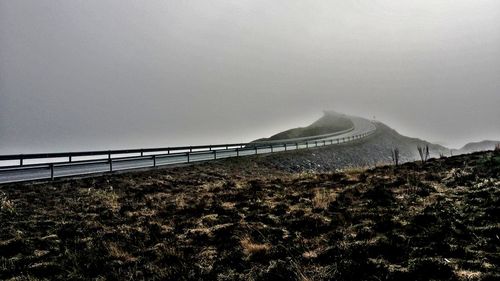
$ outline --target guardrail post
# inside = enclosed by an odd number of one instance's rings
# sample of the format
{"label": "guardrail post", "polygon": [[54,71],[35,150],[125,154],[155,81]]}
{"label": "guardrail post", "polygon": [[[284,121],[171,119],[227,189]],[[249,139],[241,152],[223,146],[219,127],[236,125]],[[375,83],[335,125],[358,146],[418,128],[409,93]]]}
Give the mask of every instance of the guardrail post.
{"label": "guardrail post", "polygon": [[112,160],[110,157],[109,159],[108,162],[109,160],[109,164],[110,172],[114,171],[113,170]]}
{"label": "guardrail post", "polygon": [[296,147],[297,150],[298,148],[298,143],[295,143]]}
{"label": "guardrail post", "polygon": [[188,152],[186,153],[187,157],[187,163],[190,163],[190,153]]}
{"label": "guardrail post", "polygon": [[217,152],[218,151],[214,150],[213,149],[214,159],[217,159]]}
{"label": "guardrail post", "polygon": [[285,142],[284,146],[286,152],[287,150],[287,144]]}
{"label": "guardrail post", "polygon": [[142,157],[144,156],[144,152],[143,149],[141,149],[140,154],[141,158]]}
{"label": "guardrail post", "polygon": [[306,148],[309,148],[309,142],[306,141]]}
{"label": "guardrail post", "polygon": [[69,155],[69,160],[70,164],[72,161],[72,157],[73,156]]}
{"label": "guardrail post", "polygon": [[318,145],[317,141],[315,141],[315,147],[319,146]]}
{"label": "guardrail post", "polygon": [[323,146],[326,146],[326,140],[323,141]]}
{"label": "guardrail post", "polygon": [[340,139],[337,139],[337,144],[341,143],[340,142]]}
{"label": "guardrail post", "polygon": [[255,152],[255,154],[258,154],[258,150],[257,146],[254,146]]}
{"label": "guardrail post", "polygon": [[156,167],[156,155],[153,155],[153,167]]}
{"label": "guardrail post", "polygon": [[112,152],[108,151],[108,160],[112,159],[111,158],[111,153]]}
{"label": "guardrail post", "polygon": [[19,161],[20,159],[20,166],[23,166],[24,158],[25,157],[21,154]]}
{"label": "guardrail post", "polygon": [[236,156],[239,157],[239,152],[240,148],[236,148]]}
{"label": "guardrail post", "polygon": [[192,152],[192,147],[190,145],[189,150],[189,152]]}
{"label": "guardrail post", "polygon": [[270,147],[271,153],[275,152],[273,150],[273,145],[271,143]]}
{"label": "guardrail post", "polygon": [[50,175],[51,180],[54,180],[54,165],[52,162],[50,165],[50,171],[51,177]]}
{"label": "guardrail post", "polygon": [[167,148],[167,154],[170,154],[170,148]]}
{"label": "guardrail post", "polygon": [[229,147],[227,146],[229,145],[226,145],[226,149],[227,151]]}

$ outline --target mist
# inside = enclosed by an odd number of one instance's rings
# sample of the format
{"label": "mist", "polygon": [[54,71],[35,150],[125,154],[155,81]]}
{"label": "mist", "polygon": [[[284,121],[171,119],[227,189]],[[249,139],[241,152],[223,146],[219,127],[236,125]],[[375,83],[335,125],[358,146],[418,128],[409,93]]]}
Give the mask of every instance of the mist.
{"label": "mist", "polygon": [[159,1],[87,0],[83,1],[47,0],[0,0],[0,154],[186,145],[251,141],[293,127],[306,125],[321,116],[324,109],[380,120],[404,134],[458,148],[469,141],[500,138],[500,1],[484,1],[447,0],[399,1]]}

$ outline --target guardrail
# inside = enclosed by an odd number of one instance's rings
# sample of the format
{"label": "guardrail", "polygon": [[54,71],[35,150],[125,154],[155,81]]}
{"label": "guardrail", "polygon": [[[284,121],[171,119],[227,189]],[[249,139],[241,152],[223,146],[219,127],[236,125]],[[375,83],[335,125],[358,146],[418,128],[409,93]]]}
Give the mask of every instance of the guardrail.
{"label": "guardrail", "polygon": [[[363,133],[345,137],[334,138],[330,138],[353,130],[353,128],[343,131],[325,135],[279,141],[242,143],[172,147],[94,151],[52,153],[23,154],[9,155],[0,155],[0,177],[2,172],[26,172],[31,170],[40,169],[50,170],[50,173],[35,179],[53,179],[60,176],[55,174],[56,167],[60,169],[71,166],[96,165],[107,166],[106,170],[98,172],[110,172],[114,171],[114,165],[129,161],[148,161],[148,163],[139,167],[133,167],[129,169],[137,168],[154,167],[172,164],[187,163],[210,160],[221,158],[233,157],[252,154],[271,153],[279,151],[286,151],[292,149],[299,149],[299,146],[305,146],[305,148],[315,147],[343,143],[362,138],[373,134],[375,129]],[[179,162],[165,164],[158,161],[168,159],[180,158]],[[13,165],[1,166],[2,162],[17,161],[17,164]],[[40,163],[27,163],[31,160],[43,160],[47,161]],[[79,173],[73,175],[86,174],[84,173]],[[94,159],[82,159],[90,157]],[[127,170],[122,168],[119,170]],[[62,158],[62,161],[57,161]]]}
{"label": "guardrail", "polygon": [[[12,167],[29,166],[24,164],[26,160],[43,159],[48,159],[67,158],[68,161],[58,163],[73,163],[75,159],[79,157],[100,156],[106,156],[108,160],[113,158],[113,155],[135,154],[142,157],[149,153],[160,153],[168,155],[180,152],[211,151],[218,149],[223,149],[236,148],[269,146],[271,144],[293,143],[303,141],[308,141],[317,139],[330,137],[346,133],[355,129],[351,128],[349,129],[329,134],[309,137],[284,140],[258,142],[244,143],[235,143],[211,145],[185,146],[177,147],[149,148],[133,149],[111,150],[72,152],[44,153],[26,154],[0,155],[0,161],[11,161],[13,160],[18,161],[18,165]],[[0,169],[3,168],[0,164]]]}

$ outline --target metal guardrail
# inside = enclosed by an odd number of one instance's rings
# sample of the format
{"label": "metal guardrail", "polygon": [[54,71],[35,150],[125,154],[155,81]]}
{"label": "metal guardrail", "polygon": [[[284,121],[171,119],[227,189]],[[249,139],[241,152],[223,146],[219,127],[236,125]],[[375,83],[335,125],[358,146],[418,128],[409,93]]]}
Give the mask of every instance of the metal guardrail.
{"label": "metal guardrail", "polygon": [[[268,149],[270,153],[277,152],[280,148],[285,151],[292,149],[299,149],[299,145],[306,148],[338,144],[366,137],[374,133],[375,129],[367,132],[346,137],[342,137],[325,140],[319,140],[317,139],[332,137],[354,130],[354,128],[330,134],[305,138],[291,139],[284,141],[279,141],[223,144],[157,148],[131,149],[96,151],[71,152],[4,155],[0,155],[0,164],[4,161],[18,161],[18,165],[0,166],[0,172],[13,172],[15,171],[24,172],[36,169],[49,169],[51,174],[38,179],[54,179],[56,176],[54,171],[58,167],[78,166],[96,164],[105,164],[108,166],[107,171],[99,171],[102,172],[110,172],[114,171],[113,165],[121,162],[139,160],[149,160],[150,164],[146,166],[136,167],[135,168],[155,167],[170,164],[160,164],[157,160],[168,158],[183,157],[184,160],[179,163],[189,163],[197,161],[206,161],[220,158],[221,154],[233,153],[228,157],[240,157],[243,152],[254,151],[253,155],[259,154],[259,150]],[[54,162],[32,163],[27,165],[26,160],[41,160],[39,159],[52,160]],[[202,155],[210,155],[210,158],[203,160],[191,160]],[[96,157],[93,159],[77,159],[84,157]],[[61,162],[56,160],[62,158],[67,158]]]}
{"label": "metal guardrail", "polygon": [[[298,141],[311,140],[330,137],[346,133],[354,130],[354,127],[346,130],[340,131],[334,133],[308,137],[283,140],[245,143],[235,143],[211,145],[185,146],[177,147],[149,148],[133,149],[111,150],[72,152],[44,153],[24,154],[0,155],[0,161],[10,161],[15,160],[19,161],[19,164],[12,167],[27,166],[24,162],[27,160],[40,159],[49,159],[66,158],[68,159],[67,163],[72,163],[74,159],[78,157],[99,156],[107,156],[108,160],[114,158],[113,155],[134,154],[138,154],[137,156],[143,156],[147,153],[160,153],[169,155],[178,152],[210,151],[218,149],[224,149],[235,148],[268,146],[272,143],[276,144],[293,143]],[[67,162],[59,162],[63,164]],[[3,168],[1,165],[0,169]]]}

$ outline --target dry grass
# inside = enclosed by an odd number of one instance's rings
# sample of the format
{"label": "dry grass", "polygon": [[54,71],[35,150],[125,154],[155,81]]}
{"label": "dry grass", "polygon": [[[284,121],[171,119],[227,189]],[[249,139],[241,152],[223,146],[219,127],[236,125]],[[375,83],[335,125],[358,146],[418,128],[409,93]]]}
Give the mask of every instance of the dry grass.
{"label": "dry grass", "polygon": [[116,259],[124,261],[134,261],[137,259],[131,255],[127,252],[121,248],[115,243],[113,242],[111,242],[107,244],[107,246],[108,252],[110,256]]}
{"label": "dry grass", "polygon": [[226,185],[226,181],[224,180],[220,180],[218,181],[205,183],[200,187],[206,192],[212,192],[217,191],[221,189]]}
{"label": "dry grass", "polygon": [[312,204],[314,208],[321,209],[327,209],[330,203],[336,200],[337,193],[331,190],[321,189],[316,189],[314,192],[314,196],[312,200]]}
{"label": "dry grass", "polygon": [[349,167],[337,170],[340,172],[342,172],[348,174],[358,174],[363,172],[373,167],[371,167],[367,165],[362,165],[364,166]]}
{"label": "dry grass", "polygon": [[318,255],[316,251],[312,250],[313,251],[307,251],[302,254],[302,257],[306,259],[312,259],[317,258]]}
{"label": "dry grass", "polygon": [[[366,280],[370,279],[413,280],[416,276],[422,280],[492,280],[498,276],[495,260],[490,258],[499,224],[490,214],[500,202],[499,162],[495,161],[497,153],[487,152],[431,161],[424,165],[408,163],[398,167],[388,166],[368,170],[350,169],[343,174],[336,173],[269,176],[261,170],[242,176],[243,168],[225,172],[217,167],[197,165],[167,171],[175,175],[174,181],[157,184],[150,177],[168,172],[159,169],[149,173],[119,174],[107,177],[96,177],[95,182],[87,179],[64,182],[55,181],[47,185],[29,185],[9,186],[0,191],[0,197],[8,208],[12,202],[16,210],[13,216],[0,211],[0,279],[28,275],[49,279],[122,280],[176,280],[185,276],[198,280],[212,279],[216,276],[223,280],[272,280],[278,276],[286,280]],[[409,185],[429,191],[408,195]],[[121,208],[114,213],[107,207],[119,204]],[[117,188],[112,189],[108,180]]]}
{"label": "dry grass", "polygon": [[261,244],[252,242],[250,238],[246,237],[239,241],[241,245],[245,254],[248,255],[252,255],[261,253],[265,253],[270,250],[271,246],[269,243]]}
{"label": "dry grass", "polygon": [[186,199],[186,195],[183,193],[176,195],[174,200],[176,205],[177,209],[181,210],[186,208],[187,206]]}
{"label": "dry grass", "polygon": [[461,280],[471,280],[469,281],[475,280],[479,280],[481,276],[481,272],[465,270],[459,270],[455,272],[456,276]]}
{"label": "dry grass", "polygon": [[120,208],[120,204],[118,201],[119,197],[115,192],[111,190],[107,190],[95,189],[93,193],[92,192],[92,196],[104,205],[111,209],[115,211],[119,209]]}
{"label": "dry grass", "polygon": [[15,205],[13,201],[9,200],[5,194],[0,194],[0,211],[5,212],[11,214],[15,212]]}

